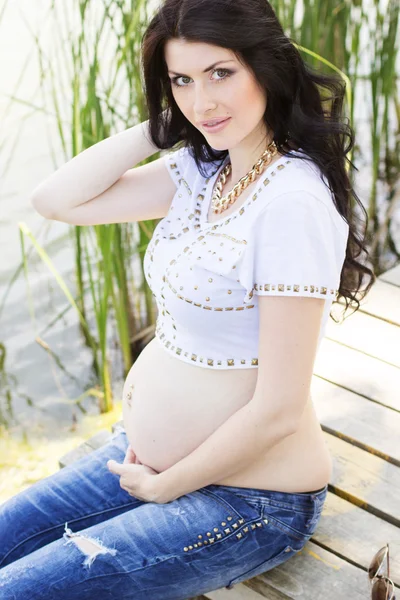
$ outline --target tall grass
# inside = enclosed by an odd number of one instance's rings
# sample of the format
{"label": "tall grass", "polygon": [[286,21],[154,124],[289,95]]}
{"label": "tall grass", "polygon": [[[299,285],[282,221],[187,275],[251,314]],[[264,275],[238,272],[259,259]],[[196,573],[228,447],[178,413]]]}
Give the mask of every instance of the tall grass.
{"label": "tall grass", "polygon": [[[399,0],[388,0],[384,6],[376,0],[302,0],[272,0],[272,4],[288,35],[297,43],[307,62],[322,71],[342,73],[347,83],[347,116],[357,133],[360,126],[369,130],[368,146],[371,150],[371,190],[367,200],[374,246],[374,269],[378,274],[399,258],[399,249],[392,235],[390,225],[398,195],[399,171],[399,133],[400,111],[397,87],[399,74],[396,70],[399,36]],[[34,40],[40,67],[46,109],[56,120],[65,161],[114,133],[146,119],[140,71],[140,42],[150,15],[147,0],[73,0],[59,3],[54,0],[51,7],[51,25],[56,32],[53,45],[46,53],[39,39]],[[126,374],[139,350],[142,333],[154,329],[155,310],[152,296],[143,276],[143,255],[156,223],[150,222],[73,228],[75,250],[76,308],[81,316],[82,334],[93,351],[95,369],[104,391],[101,411],[108,411],[112,405],[111,375],[108,361],[109,329],[115,325],[117,332]],[[362,103],[370,110],[370,122],[360,124],[357,112]],[[377,193],[380,178],[383,184],[382,206],[386,212],[382,222]],[[365,158],[365,148],[356,145],[354,161]],[[369,72],[361,73],[362,63],[369,65]],[[68,99],[66,115],[62,98],[66,94]],[[87,325],[94,314],[92,329]],[[133,273],[132,265],[139,267]]]}
{"label": "tall grass", "polygon": [[[91,0],[82,0],[74,5],[79,11],[68,10],[68,3],[52,3],[53,22],[57,30],[50,59],[45,60],[41,45],[37,43],[44,94],[50,95],[50,102],[57,119],[57,124],[66,161],[118,130],[129,127],[139,120],[144,120],[143,103],[137,96],[142,93],[136,75],[139,71],[138,61],[140,41],[147,19],[144,0],[133,3],[128,11],[121,2],[105,3],[99,20],[99,10],[93,11],[95,3]],[[142,328],[154,324],[154,311],[148,310],[143,321],[140,313],[134,310],[129,286],[136,286],[133,295],[144,291],[147,306],[151,306],[151,294],[148,288],[143,290],[144,276],[132,280],[130,263],[137,252],[143,253],[154,229],[154,223],[139,225],[139,245],[133,239],[132,225],[126,224],[74,228],[75,264],[78,309],[85,323],[89,321],[87,304],[89,297],[94,316],[95,339],[87,326],[81,328],[84,338],[93,351],[94,361],[93,366],[101,382],[105,398],[100,404],[101,411],[109,411],[113,403],[110,368],[108,357],[109,330],[115,322],[126,374],[132,364],[135,352],[130,340],[139,338]],[[106,75],[99,65],[106,52],[112,57],[107,83],[102,79]],[[70,89],[70,119],[63,117],[64,104],[59,97]],[[126,95],[125,103],[121,102],[121,92]]]}

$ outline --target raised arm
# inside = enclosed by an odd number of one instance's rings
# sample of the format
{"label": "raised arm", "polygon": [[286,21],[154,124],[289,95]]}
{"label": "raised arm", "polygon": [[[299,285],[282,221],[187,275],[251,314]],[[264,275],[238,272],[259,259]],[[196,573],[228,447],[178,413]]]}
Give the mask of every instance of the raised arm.
{"label": "raised arm", "polygon": [[34,189],[31,195],[31,203],[37,212],[46,218],[62,221],[78,225],[90,225],[160,218],[166,214],[170,203],[176,190],[162,158],[140,167],[134,166],[160,150],[149,141],[148,128],[148,120],[106,139],[85,150],[63,165]]}

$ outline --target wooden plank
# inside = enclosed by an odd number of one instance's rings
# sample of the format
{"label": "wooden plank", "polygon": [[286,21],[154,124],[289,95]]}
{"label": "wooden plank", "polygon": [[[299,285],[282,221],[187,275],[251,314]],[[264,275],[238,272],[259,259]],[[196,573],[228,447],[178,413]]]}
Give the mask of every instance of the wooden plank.
{"label": "wooden plank", "polygon": [[329,381],[376,402],[394,409],[400,411],[400,369],[392,365],[374,358],[362,352],[325,338],[321,343],[321,348],[314,365],[314,375]]}
{"label": "wooden plank", "polygon": [[[400,327],[363,313],[360,309],[349,317],[349,313],[342,323],[337,324],[329,317],[326,329],[326,338],[355,349],[377,359],[384,361],[399,368],[400,366]],[[336,309],[334,313],[335,318],[338,318]]]}
{"label": "wooden plank", "polygon": [[106,430],[102,430],[96,434],[89,439],[86,443],[94,450],[99,448],[104,445],[111,439],[112,435],[111,431]]}
{"label": "wooden plank", "polygon": [[[400,286],[394,285],[378,278],[377,280],[365,298],[361,303],[359,310],[356,314],[360,311],[384,320],[396,325],[400,327]],[[345,307],[345,303],[342,299],[339,304]]]}
{"label": "wooden plank", "polygon": [[[254,583],[257,578],[255,578],[245,583],[238,584],[229,590],[222,588],[205,594],[205,598],[212,600],[261,600],[266,597],[261,595],[252,589],[251,585]],[[268,600],[288,600],[289,596],[271,588],[270,589],[267,596]]]}
{"label": "wooden plank", "polygon": [[390,571],[391,577],[395,584],[400,586],[400,528],[363,509],[333,493],[329,492],[323,508],[323,512],[317,528],[312,538],[315,543],[339,556],[346,557],[354,564],[367,570],[374,554],[388,542],[390,549]]}
{"label": "wooden plank", "polygon": [[73,449],[67,453],[59,459],[59,464],[60,468],[63,468],[78,460],[82,457],[92,452],[93,449],[88,442],[84,442],[84,443]]}
{"label": "wooden plank", "polygon": [[[339,600],[351,598],[351,600],[365,600],[370,592],[367,574],[364,570],[309,541],[301,551],[293,556],[286,562],[263,574],[235,586],[231,590],[221,589],[204,595],[212,600],[260,600],[264,598],[280,600],[286,598],[300,600]],[[248,588],[261,597],[246,595],[242,588]],[[240,586],[242,595],[235,595]],[[273,589],[282,595],[272,595]]]}
{"label": "wooden plank", "polygon": [[73,449],[67,453],[59,459],[59,465],[61,469],[68,465],[86,455],[90,453],[94,450],[101,447],[111,438],[112,434],[107,430],[102,430],[96,434],[77,447]]}
{"label": "wooden plank", "polygon": [[385,459],[400,467],[400,445],[399,441],[400,421],[400,413],[367,400],[361,396],[322,379],[313,376],[311,388],[311,394],[318,419],[325,431],[334,432],[340,437],[351,440],[355,444]]}
{"label": "wooden plank", "polygon": [[378,277],[378,280],[390,283],[394,285],[396,285],[400,287],[400,264],[382,274]]}
{"label": "wooden plank", "polygon": [[[400,520],[400,469],[394,465],[329,433],[324,433],[324,437],[333,460],[333,469],[329,489],[369,511],[374,514],[395,524]],[[400,567],[400,554],[399,556],[399,569]],[[374,545],[379,544],[377,540]]]}

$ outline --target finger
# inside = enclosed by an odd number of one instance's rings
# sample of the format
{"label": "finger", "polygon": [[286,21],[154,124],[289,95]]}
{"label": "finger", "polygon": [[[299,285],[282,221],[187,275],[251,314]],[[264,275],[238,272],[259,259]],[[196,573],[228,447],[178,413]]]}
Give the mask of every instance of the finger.
{"label": "finger", "polygon": [[123,464],[127,464],[135,463],[136,457],[136,456],[133,450],[129,444],[124,459]]}
{"label": "finger", "polygon": [[107,461],[107,466],[110,471],[116,474],[122,475],[122,474],[126,472],[126,465],[125,465],[118,463],[114,460],[111,460]]}

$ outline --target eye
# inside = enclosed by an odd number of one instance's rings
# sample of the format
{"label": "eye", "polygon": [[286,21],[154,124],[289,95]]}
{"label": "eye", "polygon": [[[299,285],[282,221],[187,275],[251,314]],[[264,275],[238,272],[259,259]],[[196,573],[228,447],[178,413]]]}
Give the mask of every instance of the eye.
{"label": "eye", "polygon": [[[230,70],[226,69],[216,69],[212,72],[214,73],[224,73],[225,77],[215,80],[217,84],[218,83],[223,81],[232,75],[234,72]],[[184,79],[190,79],[189,77],[183,76],[178,76],[171,79],[172,84],[176,87],[187,87],[187,85],[183,84],[179,84],[178,85],[177,80],[181,78]]]}

